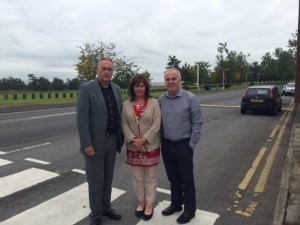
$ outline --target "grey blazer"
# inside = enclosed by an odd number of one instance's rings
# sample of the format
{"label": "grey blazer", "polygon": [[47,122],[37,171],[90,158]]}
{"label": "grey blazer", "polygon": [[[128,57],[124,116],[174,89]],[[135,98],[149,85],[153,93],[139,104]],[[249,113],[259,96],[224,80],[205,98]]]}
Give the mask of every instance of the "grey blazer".
{"label": "grey blazer", "polygon": [[[97,157],[98,156],[105,153],[103,151],[104,142],[106,135],[106,127],[108,118],[106,104],[101,90],[97,79],[87,83],[81,84],[79,88],[79,94],[77,104],[77,125],[79,134],[80,144],[80,152],[84,154],[84,148],[89,146],[93,146]],[[121,120],[120,116],[122,109],[122,100],[121,91],[120,87],[115,84],[111,82],[111,84],[116,100],[119,113],[118,114],[118,121],[117,144],[117,151],[120,152],[124,140],[121,127]]]}

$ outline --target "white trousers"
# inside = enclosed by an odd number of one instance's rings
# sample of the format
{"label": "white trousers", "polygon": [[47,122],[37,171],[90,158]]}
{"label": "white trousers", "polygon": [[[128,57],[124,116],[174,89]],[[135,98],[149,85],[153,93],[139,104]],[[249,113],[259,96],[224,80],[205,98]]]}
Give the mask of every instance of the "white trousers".
{"label": "white trousers", "polygon": [[132,166],[132,171],[133,185],[136,196],[139,202],[152,203],[154,203],[156,198],[157,184],[157,165],[149,167],[136,166]]}

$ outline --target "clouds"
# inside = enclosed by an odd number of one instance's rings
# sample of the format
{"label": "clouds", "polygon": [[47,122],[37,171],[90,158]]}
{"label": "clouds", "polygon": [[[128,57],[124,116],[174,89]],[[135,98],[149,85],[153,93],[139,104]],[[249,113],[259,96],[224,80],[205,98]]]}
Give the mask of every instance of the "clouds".
{"label": "clouds", "polygon": [[75,65],[78,61],[79,50],[76,46],[88,42],[93,43],[99,41],[106,43],[116,43],[117,47],[125,55],[141,67],[140,71],[148,70],[156,81],[161,81],[163,72],[169,55],[174,55],[180,60],[191,64],[195,61],[206,61],[215,66],[218,42],[227,42],[229,49],[245,53],[250,53],[249,61],[260,61],[261,56],[267,52],[273,52],[276,47],[285,47],[292,34],[296,32],[298,19],[298,2],[294,0],[266,0],[262,1],[254,0],[245,1],[231,0],[226,1],[216,0],[205,1],[201,0],[153,0],[149,1],[121,0],[59,0],[48,1],[42,0],[1,0],[0,5],[0,78],[8,75],[23,78],[32,73],[38,76],[45,76],[51,79],[55,76],[59,76],[63,79],[76,77]]}

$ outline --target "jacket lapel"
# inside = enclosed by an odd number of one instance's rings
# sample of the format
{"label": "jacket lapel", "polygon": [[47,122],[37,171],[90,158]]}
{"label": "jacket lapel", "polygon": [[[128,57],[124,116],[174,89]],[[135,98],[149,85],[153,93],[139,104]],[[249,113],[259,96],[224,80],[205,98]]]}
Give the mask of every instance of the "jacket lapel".
{"label": "jacket lapel", "polygon": [[107,114],[107,110],[104,98],[98,81],[97,79],[95,80],[94,80],[92,84],[93,84],[92,86],[97,96],[105,111]]}

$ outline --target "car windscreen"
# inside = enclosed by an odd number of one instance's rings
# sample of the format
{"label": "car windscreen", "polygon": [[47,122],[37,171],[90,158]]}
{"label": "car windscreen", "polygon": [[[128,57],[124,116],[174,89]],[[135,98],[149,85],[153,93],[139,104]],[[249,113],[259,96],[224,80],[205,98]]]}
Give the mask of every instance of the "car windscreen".
{"label": "car windscreen", "polygon": [[246,95],[248,97],[268,97],[270,96],[269,91],[269,89],[249,89],[249,90]]}
{"label": "car windscreen", "polygon": [[285,86],[290,87],[295,87],[295,84],[288,84]]}

